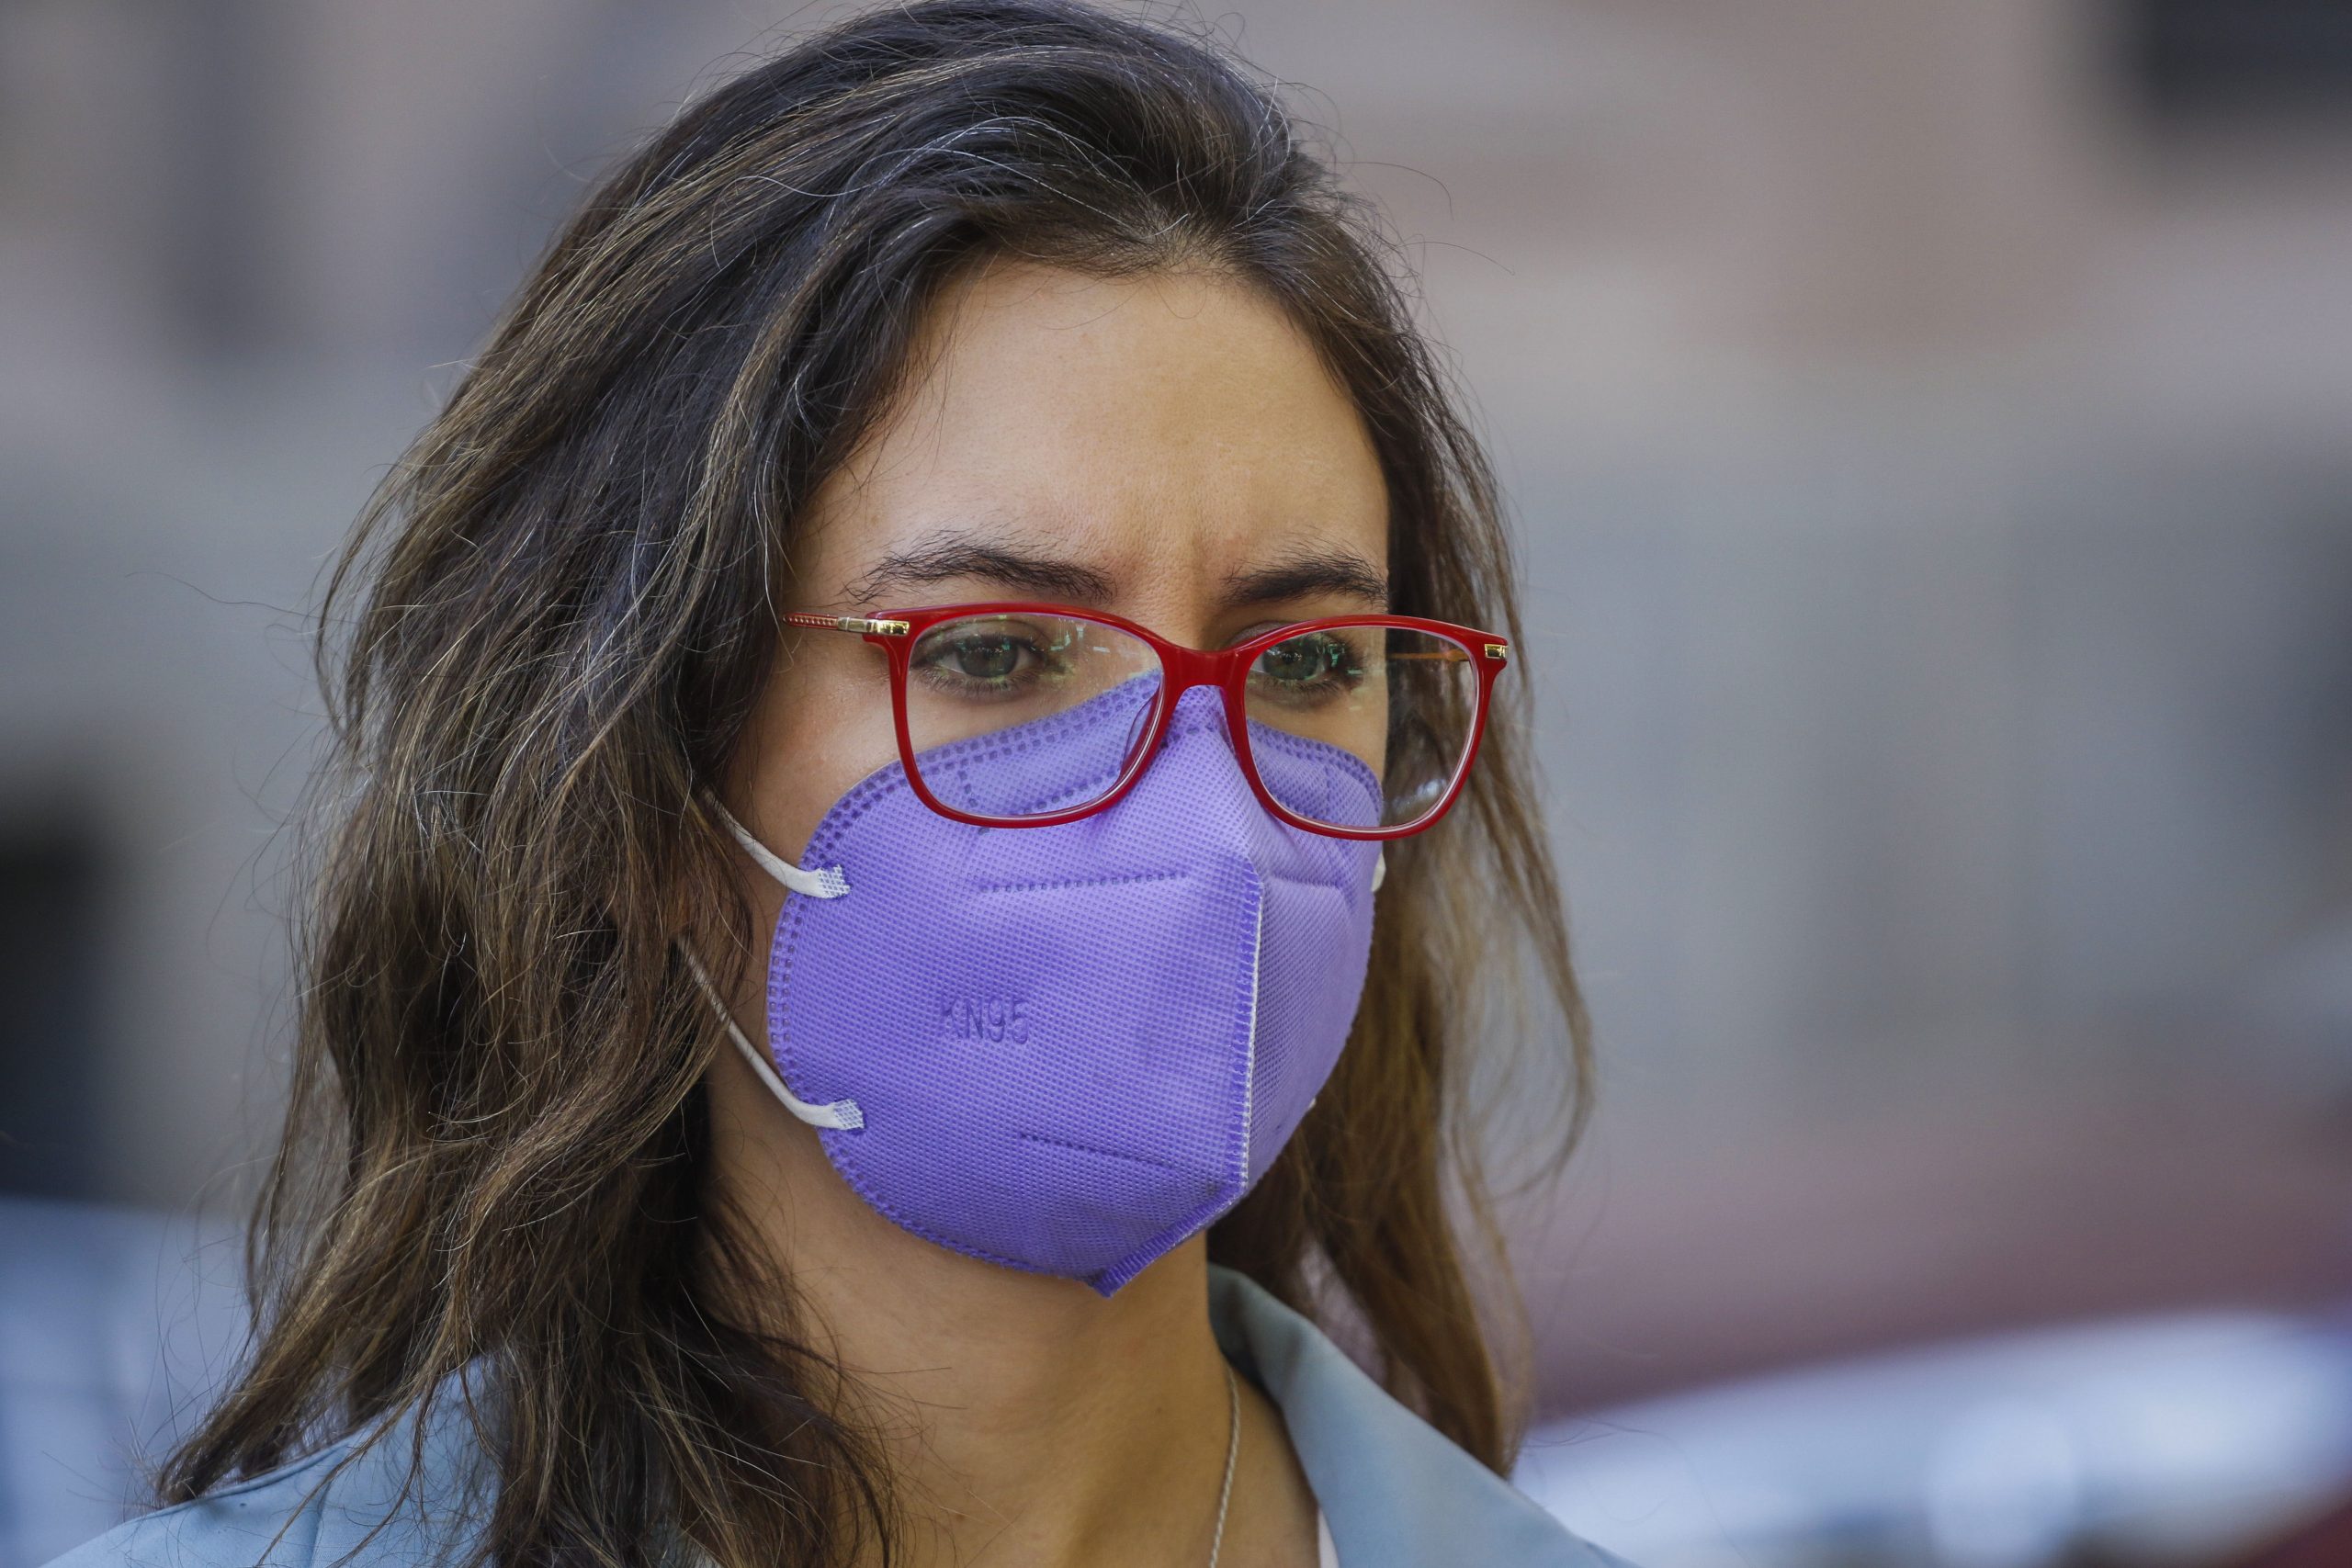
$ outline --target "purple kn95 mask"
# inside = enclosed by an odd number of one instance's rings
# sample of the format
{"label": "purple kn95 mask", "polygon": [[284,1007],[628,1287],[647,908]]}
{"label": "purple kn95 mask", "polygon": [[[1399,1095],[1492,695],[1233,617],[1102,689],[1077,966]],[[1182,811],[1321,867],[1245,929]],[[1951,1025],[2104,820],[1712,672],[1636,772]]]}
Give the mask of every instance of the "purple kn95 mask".
{"label": "purple kn95 mask", "polygon": [[[1008,1268],[1080,1280],[1106,1296],[1235,1205],[1267,1170],[1333,1069],[1354,1016],[1367,967],[1380,845],[1297,830],[1270,816],[1239,773],[1216,692],[1196,687],[1180,699],[1160,754],[1122,802],[1091,817],[1051,828],[978,828],[926,808],[895,761],[854,786],[822,819],[795,868],[728,819],[749,853],[789,889],[774,933],[766,984],[767,1055],[728,1027],[786,1108],[815,1127],[834,1168],[876,1212],[931,1242]],[[924,753],[926,779],[958,777],[965,807],[981,815],[1031,811],[1102,788],[1091,725],[1131,733],[1136,694],[1116,690],[1065,713]],[[1283,799],[1325,799],[1327,820],[1379,820],[1381,786],[1366,764],[1344,750],[1252,725],[1260,773]]]}

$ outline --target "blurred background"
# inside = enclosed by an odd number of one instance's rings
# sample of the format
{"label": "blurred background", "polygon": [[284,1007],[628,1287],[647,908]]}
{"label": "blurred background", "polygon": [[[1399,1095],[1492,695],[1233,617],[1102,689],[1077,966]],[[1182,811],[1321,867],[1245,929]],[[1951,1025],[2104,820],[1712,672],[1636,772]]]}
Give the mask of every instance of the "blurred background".
{"label": "blurred background", "polygon": [[[1521,1480],[1578,1529],[1651,1568],[2284,1568],[2352,1563],[2352,0],[1223,0],[1182,12],[1288,81],[1392,218],[1495,446],[1521,526],[1544,765],[1601,1052],[1601,1111],[1566,1181],[1511,1210],[1539,1341],[1539,1429]],[[302,619],[322,561],[587,180],[696,88],[840,8],[714,0],[0,0],[0,1565],[31,1564],[107,1525],[137,1496],[135,1450],[174,1428],[236,1348],[234,1212],[273,1126],[287,1017],[282,821],[317,736]]]}

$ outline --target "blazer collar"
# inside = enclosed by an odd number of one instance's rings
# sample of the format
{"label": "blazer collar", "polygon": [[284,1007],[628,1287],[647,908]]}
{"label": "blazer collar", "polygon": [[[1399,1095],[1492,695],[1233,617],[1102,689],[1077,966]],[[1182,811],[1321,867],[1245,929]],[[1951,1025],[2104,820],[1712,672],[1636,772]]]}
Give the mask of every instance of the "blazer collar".
{"label": "blazer collar", "polygon": [[1508,1565],[1511,1568],[1625,1568],[1622,1561],[1570,1534],[1554,1517],[1478,1462],[1386,1393],[1311,1323],[1242,1274],[1214,1265],[1210,1269],[1211,1315],[1220,1345],[1239,1371],[1250,1377],[1280,1408],[1296,1453],[1328,1521],[1341,1568],[1425,1568],[1429,1564]]}

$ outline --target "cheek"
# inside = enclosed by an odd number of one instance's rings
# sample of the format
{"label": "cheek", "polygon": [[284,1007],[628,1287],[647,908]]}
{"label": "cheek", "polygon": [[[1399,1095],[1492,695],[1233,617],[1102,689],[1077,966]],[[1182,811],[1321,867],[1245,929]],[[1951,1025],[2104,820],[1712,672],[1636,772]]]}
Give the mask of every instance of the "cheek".
{"label": "cheek", "polygon": [[841,637],[837,648],[808,650],[780,667],[762,695],[731,773],[732,797],[749,811],[746,828],[785,859],[797,863],[827,811],[860,780],[898,759],[886,663],[878,651],[853,638]]}

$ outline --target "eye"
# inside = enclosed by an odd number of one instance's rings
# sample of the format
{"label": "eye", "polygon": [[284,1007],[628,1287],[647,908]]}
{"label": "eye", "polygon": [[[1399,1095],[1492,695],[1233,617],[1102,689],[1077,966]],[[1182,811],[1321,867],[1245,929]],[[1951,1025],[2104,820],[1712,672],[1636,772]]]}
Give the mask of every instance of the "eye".
{"label": "eye", "polygon": [[1329,630],[1306,633],[1272,645],[1261,653],[1250,670],[1251,682],[1295,697],[1347,689],[1358,682],[1363,674],[1354,649],[1344,637]]}
{"label": "eye", "polygon": [[1009,635],[974,636],[960,637],[937,651],[934,661],[941,667],[967,679],[994,682],[1007,679],[1023,667],[1024,657],[1034,659],[1035,653]]}
{"label": "eye", "polygon": [[1067,671],[1069,637],[1020,621],[988,619],[951,623],[928,632],[916,646],[910,659],[911,672],[938,694],[965,701],[1015,697]]}

